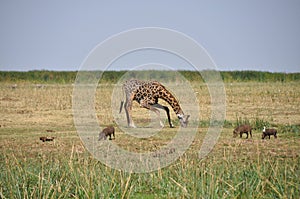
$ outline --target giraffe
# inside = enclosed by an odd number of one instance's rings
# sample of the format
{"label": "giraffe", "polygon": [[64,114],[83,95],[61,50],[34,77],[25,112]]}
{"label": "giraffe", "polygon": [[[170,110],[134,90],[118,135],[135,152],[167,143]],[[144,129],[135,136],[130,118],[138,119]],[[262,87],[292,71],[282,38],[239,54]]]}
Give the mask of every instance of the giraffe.
{"label": "giraffe", "polygon": [[[176,114],[180,122],[181,127],[187,127],[189,115],[185,115],[182,110],[177,100],[162,84],[157,81],[143,81],[135,79],[131,79],[126,81],[123,85],[123,89],[125,93],[126,101],[121,101],[120,114],[124,103],[124,107],[126,114],[128,126],[135,128],[135,126],[131,116],[132,104],[133,101],[137,101],[140,105],[141,108],[145,108],[150,110],[157,114],[158,117],[160,117],[160,113],[158,109],[162,109],[165,110],[168,118],[168,122],[171,128],[174,127],[171,121],[169,108],[158,103],[158,99],[161,99],[167,102],[171,106],[173,110]],[[163,126],[163,124],[160,120],[160,125]]]}

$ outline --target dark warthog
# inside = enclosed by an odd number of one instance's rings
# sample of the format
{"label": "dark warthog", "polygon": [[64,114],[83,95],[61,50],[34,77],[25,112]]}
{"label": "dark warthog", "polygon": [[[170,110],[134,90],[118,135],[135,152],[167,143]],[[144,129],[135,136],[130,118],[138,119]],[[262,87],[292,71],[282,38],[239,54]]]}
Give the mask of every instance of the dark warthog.
{"label": "dark warthog", "polygon": [[40,137],[40,140],[44,142],[47,141],[53,141],[54,139],[54,137],[48,137],[42,136],[44,137]]}
{"label": "dark warthog", "polygon": [[275,138],[277,138],[277,130],[275,129],[266,129],[266,128],[265,126],[262,132],[262,139],[263,139],[267,136],[268,136],[270,140],[270,136],[273,135],[274,135]]}
{"label": "dark warthog", "polygon": [[109,135],[109,137],[110,141],[112,138],[111,136],[112,134],[115,140],[115,130],[113,126],[109,126],[109,127],[104,128],[102,132],[100,132],[98,141],[100,141],[103,137],[105,141]]}
{"label": "dark warthog", "polygon": [[242,134],[244,133],[247,134],[247,136],[246,138],[248,138],[248,135],[249,132],[252,139],[252,130],[251,126],[247,125],[241,125],[237,127],[236,127],[233,132],[233,136],[236,137],[239,133],[241,138],[242,138]]}

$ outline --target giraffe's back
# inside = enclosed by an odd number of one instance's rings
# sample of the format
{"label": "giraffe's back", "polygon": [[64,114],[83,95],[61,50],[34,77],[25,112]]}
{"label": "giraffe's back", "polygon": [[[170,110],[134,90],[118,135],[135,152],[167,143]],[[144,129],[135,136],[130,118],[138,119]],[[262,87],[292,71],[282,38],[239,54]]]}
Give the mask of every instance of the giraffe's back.
{"label": "giraffe's back", "polygon": [[159,95],[159,90],[162,90],[163,86],[159,82],[155,81],[144,81],[133,79],[131,80],[129,80],[124,83],[123,87],[127,96],[128,97],[132,97],[132,99],[137,101],[139,102],[142,100],[146,100],[153,103],[157,103],[157,102]]}

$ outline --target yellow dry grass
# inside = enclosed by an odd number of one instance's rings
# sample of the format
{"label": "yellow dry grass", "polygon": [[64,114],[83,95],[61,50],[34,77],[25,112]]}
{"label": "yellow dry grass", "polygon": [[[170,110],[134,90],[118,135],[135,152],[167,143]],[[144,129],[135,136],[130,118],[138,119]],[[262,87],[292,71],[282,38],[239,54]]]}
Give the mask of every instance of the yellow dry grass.
{"label": "yellow dry grass", "polygon": [[[49,147],[49,144],[42,143],[38,140],[39,136],[56,136],[55,141],[50,148],[60,151],[60,147],[66,148],[67,153],[75,142],[78,150],[83,151],[83,147],[77,135],[73,120],[72,105],[72,101],[73,85],[46,85],[39,87],[29,84],[20,85],[14,89],[9,85],[3,84],[0,87],[0,137],[0,143],[2,150],[6,147],[13,149],[17,147],[23,150],[36,151],[40,151],[44,145]],[[246,118],[252,120],[259,118],[268,121],[272,124],[278,125],[295,124],[300,124],[300,88],[297,83],[292,82],[288,83],[263,83],[252,82],[248,83],[231,83],[225,84],[226,94],[226,120],[234,122],[239,117]],[[101,126],[116,125],[111,109],[112,93],[116,85],[107,84],[105,85],[99,85],[97,90],[95,107],[99,121]],[[171,139],[175,132],[167,126],[167,122],[163,132],[145,141],[137,141],[123,134],[117,127],[117,139],[114,141],[124,148],[128,148],[128,142],[138,142],[139,147],[132,150],[154,150],[159,146]],[[193,89],[199,103],[201,121],[209,121],[210,117],[210,96],[205,84],[192,84]],[[140,108],[136,102],[133,108],[133,118],[139,124],[150,122],[149,114],[147,110]],[[225,137],[223,141],[230,145],[232,132],[231,128],[224,128],[222,137]],[[199,128],[199,132],[196,137],[203,139],[207,128]],[[171,116],[176,124],[176,117],[173,111]],[[201,141],[195,139],[194,143],[201,144]],[[259,130],[255,138],[260,139]],[[160,117],[164,118],[166,114],[162,113]],[[52,130],[55,132],[48,132],[45,130]]]}

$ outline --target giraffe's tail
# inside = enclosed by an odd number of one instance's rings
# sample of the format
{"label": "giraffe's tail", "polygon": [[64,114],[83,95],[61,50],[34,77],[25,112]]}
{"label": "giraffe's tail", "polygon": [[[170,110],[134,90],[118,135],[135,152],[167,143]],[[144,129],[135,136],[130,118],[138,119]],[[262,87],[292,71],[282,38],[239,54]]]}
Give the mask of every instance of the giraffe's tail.
{"label": "giraffe's tail", "polygon": [[124,100],[122,100],[120,106],[119,115],[122,111],[123,105],[124,104]]}
{"label": "giraffe's tail", "polygon": [[119,115],[122,111],[122,109],[124,104],[125,94],[125,90],[124,85],[123,83],[122,90],[122,96],[123,94],[122,99],[124,100],[121,100],[120,108],[119,111]]}

